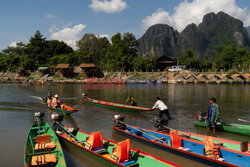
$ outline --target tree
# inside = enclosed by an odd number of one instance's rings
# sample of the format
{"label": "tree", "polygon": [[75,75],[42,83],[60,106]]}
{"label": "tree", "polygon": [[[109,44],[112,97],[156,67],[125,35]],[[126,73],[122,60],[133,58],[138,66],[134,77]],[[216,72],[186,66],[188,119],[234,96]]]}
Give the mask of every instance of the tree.
{"label": "tree", "polygon": [[38,67],[37,66],[46,64],[46,62],[48,55],[46,55],[46,49],[47,45],[46,38],[43,38],[42,33],[41,35],[40,31],[36,31],[36,32],[33,37],[30,38],[29,42],[26,46],[25,48],[25,52],[28,56],[28,58],[33,59],[35,64],[30,68]]}
{"label": "tree", "polygon": [[208,60],[202,60],[200,63],[200,68],[207,71],[208,70],[212,68],[212,62]]}
{"label": "tree", "polygon": [[65,43],[62,41],[54,40],[50,40],[45,42],[47,43],[46,46],[45,52],[48,57],[52,57],[56,55],[65,54],[69,54],[73,52],[73,49]]}
{"label": "tree", "polygon": [[107,38],[105,37],[98,37],[94,34],[85,34],[78,42],[77,40],[78,51],[85,52],[93,53],[94,58],[94,62],[97,64],[99,64],[100,58],[101,50],[108,47],[110,44]]}
{"label": "tree", "polygon": [[186,50],[180,57],[180,62],[181,64],[186,66],[186,68],[199,68],[199,62],[194,56],[194,52],[191,50]]}
{"label": "tree", "polygon": [[8,46],[7,48],[2,51],[4,55],[14,55],[19,56],[24,55],[24,48],[25,44],[21,42],[18,42],[15,47]]}

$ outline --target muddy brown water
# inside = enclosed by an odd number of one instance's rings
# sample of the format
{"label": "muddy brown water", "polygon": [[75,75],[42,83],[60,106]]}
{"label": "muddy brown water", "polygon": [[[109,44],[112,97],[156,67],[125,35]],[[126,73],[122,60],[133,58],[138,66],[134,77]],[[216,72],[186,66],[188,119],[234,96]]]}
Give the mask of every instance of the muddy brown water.
{"label": "muddy brown water", "polygon": [[[206,129],[193,126],[194,117],[197,112],[203,112],[207,111],[210,97],[216,97],[221,109],[221,119],[225,122],[244,123],[237,120],[240,119],[250,120],[250,85],[194,85],[190,84],[182,85],[161,85],[157,87],[151,86],[122,85],[121,87],[107,87],[104,89],[94,89],[82,84],[53,84],[45,86],[31,86],[0,84],[0,166],[16,167],[23,166],[24,149],[26,137],[29,129],[34,119],[34,113],[40,111],[47,112],[46,108],[41,106],[39,98],[45,96],[49,90],[60,95],[65,103],[81,110],[69,116],[66,116],[63,123],[70,126],[77,127],[87,132],[102,131],[104,137],[113,140],[117,142],[126,139],[126,137],[115,132],[111,129],[112,123],[113,115],[122,113],[119,112],[97,107],[90,105],[82,104],[81,97],[81,93],[87,93],[89,97],[117,102],[124,102],[129,94],[137,100],[138,105],[148,107],[153,106],[155,97],[160,96],[169,108],[171,115],[174,119],[170,121],[169,126],[175,129],[202,134],[206,134]],[[135,148],[172,162],[182,166],[197,166],[201,167],[205,165],[174,154],[163,151],[131,139],[132,146]],[[97,160],[80,153],[65,146],[64,152],[68,166],[73,167],[98,167],[104,165]],[[157,111],[149,113],[123,113],[126,117],[126,122],[129,124],[154,130],[153,121],[158,114]],[[250,141],[249,137],[223,132],[217,132],[215,136],[235,140],[242,141],[246,140]]]}

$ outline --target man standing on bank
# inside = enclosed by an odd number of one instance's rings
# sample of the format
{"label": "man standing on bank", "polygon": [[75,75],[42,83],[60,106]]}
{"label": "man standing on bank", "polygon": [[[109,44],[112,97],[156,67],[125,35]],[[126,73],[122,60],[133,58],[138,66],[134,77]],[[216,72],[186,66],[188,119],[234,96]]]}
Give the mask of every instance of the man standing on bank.
{"label": "man standing on bank", "polygon": [[164,114],[167,116],[168,120],[171,120],[172,119],[169,113],[168,108],[160,98],[161,97],[157,97],[156,99],[156,103],[155,104],[152,108],[153,109],[158,108],[160,110],[159,117],[160,118],[162,118]]}
{"label": "man standing on bank", "polygon": [[211,104],[210,105],[207,115],[206,121],[207,127],[207,131],[209,131],[211,126],[212,129],[213,127],[213,133],[215,133],[216,129],[216,123],[218,122],[219,118],[219,107],[217,103],[216,105],[216,100],[215,98],[211,98],[210,101]]}

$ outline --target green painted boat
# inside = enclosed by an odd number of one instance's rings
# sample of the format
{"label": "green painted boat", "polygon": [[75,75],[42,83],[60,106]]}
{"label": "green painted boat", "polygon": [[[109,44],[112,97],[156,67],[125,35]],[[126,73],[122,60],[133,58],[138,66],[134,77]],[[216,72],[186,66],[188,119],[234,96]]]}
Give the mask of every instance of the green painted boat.
{"label": "green painted boat", "polygon": [[[227,132],[239,134],[244,135],[250,136],[250,125],[237,124],[231,123],[225,123],[217,122],[217,127],[216,127],[218,130]],[[194,123],[196,126],[205,127],[206,127],[206,123],[203,121],[196,120]]]}
{"label": "green painted boat", "polygon": [[143,107],[137,106],[128,105],[124,104],[117,103],[106,101],[105,101],[94,99],[87,97],[84,96],[82,99],[84,102],[85,103],[94,105],[99,107],[103,107],[115,110],[123,111],[136,112],[141,112],[152,111],[155,109]]}
{"label": "green painted boat", "polygon": [[[42,122],[39,127],[37,123],[32,124],[32,126],[29,131],[26,141],[26,143],[24,155],[24,167],[39,166],[44,166],[63,167],[67,167],[66,163],[61,145],[56,135],[50,126],[47,122]],[[37,165],[38,162],[41,165]],[[46,164],[47,165],[42,165],[42,164]]]}
{"label": "green painted boat", "polygon": [[66,105],[65,104],[63,108],[65,109],[61,109],[50,107],[48,107],[46,103],[41,103],[49,109],[56,112],[60,113],[69,114],[79,111],[79,109],[75,109]]}
{"label": "green painted boat", "polygon": [[170,167],[179,166],[172,163],[143,152],[130,148],[130,159],[123,162],[119,162],[113,159],[112,160],[113,152],[114,150],[117,145],[117,143],[107,139],[103,138],[102,143],[103,143],[103,147],[99,147],[95,149],[89,149],[86,145],[86,141],[90,134],[79,130],[73,138],[68,132],[71,128],[67,126],[65,126],[62,130],[61,126],[55,126],[55,128],[54,129],[59,139],[64,146],[68,146],[70,147],[66,149],[70,149],[79,151],[89,156],[93,157],[110,166],[117,167],[150,167]]}

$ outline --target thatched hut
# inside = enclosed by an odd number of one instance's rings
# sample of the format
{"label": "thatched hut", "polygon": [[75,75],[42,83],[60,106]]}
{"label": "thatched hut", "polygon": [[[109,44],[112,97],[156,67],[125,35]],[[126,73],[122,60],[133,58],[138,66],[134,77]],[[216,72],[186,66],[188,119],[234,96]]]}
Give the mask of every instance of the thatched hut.
{"label": "thatched hut", "polygon": [[211,83],[216,83],[220,81],[220,78],[215,74],[210,74],[206,77],[208,78],[208,82]]}
{"label": "thatched hut", "polygon": [[244,77],[245,81],[246,82],[250,83],[250,74],[248,73],[246,74],[241,75]]}
{"label": "thatched hut", "polygon": [[175,76],[175,79],[176,83],[185,83],[186,81],[185,77],[181,74],[179,74]]}
{"label": "thatched hut", "polygon": [[209,79],[208,79],[206,75],[202,74],[200,74],[196,76],[198,84],[199,83],[207,83]]}
{"label": "thatched hut", "polygon": [[189,74],[184,78],[186,79],[186,83],[195,83],[197,80],[198,79],[194,76],[196,75],[190,74]]}
{"label": "thatched hut", "polygon": [[73,68],[69,65],[71,64],[59,64],[56,66],[56,70],[58,74],[59,72],[60,76],[65,77],[71,77],[73,72]]}
{"label": "thatched hut", "polygon": [[233,81],[233,83],[244,83],[245,82],[245,78],[240,74],[233,74],[231,77]]}
{"label": "thatched hut", "polygon": [[219,76],[220,80],[220,83],[228,83],[232,82],[232,78],[227,74],[223,74]]}

